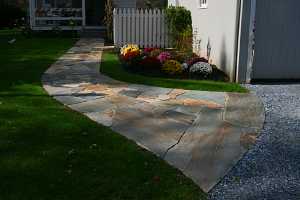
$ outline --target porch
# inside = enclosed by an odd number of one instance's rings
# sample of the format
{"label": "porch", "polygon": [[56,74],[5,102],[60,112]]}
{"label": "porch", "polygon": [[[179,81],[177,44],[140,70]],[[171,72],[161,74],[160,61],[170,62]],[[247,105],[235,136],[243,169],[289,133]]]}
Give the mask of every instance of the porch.
{"label": "porch", "polygon": [[94,29],[104,29],[103,22],[103,18],[105,14],[104,7],[105,1],[89,0],[29,0],[30,23],[32,30],[52,30],[56,29],[65,30],[71,30]]}

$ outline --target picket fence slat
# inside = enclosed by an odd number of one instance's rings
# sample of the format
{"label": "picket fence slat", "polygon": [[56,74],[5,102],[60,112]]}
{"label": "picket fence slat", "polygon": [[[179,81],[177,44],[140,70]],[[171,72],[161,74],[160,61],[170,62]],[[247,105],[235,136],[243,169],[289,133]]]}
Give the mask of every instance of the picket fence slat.
{"label": "picket fence slat", "polygon": [[114,37],[114,43],[116,47],[120,47],[126,44],[130,44],[134,43],[144,48],[149,47],[154,47],[165,48],[170,47],[168,30],[165,17],[165,13],[163,10],[155,9],[145,9],[123,8],[116,8],[113,13]]}
{"label": "picket fence slat", "polygon": [[141,15],[140,14],[140,10],[137,10],[135,17],[135,42],[133,43],[137,44],[140,40],[139,30],[140,28],[140,19]]}

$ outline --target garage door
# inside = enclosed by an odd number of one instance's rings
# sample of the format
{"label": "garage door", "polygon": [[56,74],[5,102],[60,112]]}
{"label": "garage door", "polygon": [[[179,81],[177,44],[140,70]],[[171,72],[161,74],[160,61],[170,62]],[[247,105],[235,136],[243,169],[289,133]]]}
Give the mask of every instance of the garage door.
{"label": "garage door", "polygon": [[300,79],[300,5],[300,0],[257,0],[256,15],[255,50],[252,79]]}

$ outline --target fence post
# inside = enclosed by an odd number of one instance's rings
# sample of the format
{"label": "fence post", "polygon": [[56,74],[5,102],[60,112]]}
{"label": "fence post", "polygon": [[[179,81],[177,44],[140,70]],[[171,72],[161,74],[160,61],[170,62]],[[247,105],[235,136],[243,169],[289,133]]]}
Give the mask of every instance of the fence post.
{"label": "fence post", "polygon": [[170,47],[169,43],[170,43],[169,33],[169,29],[166,17],[166,13],[164,11],[164,16],[163,20],[164,18],[164,23],[163,23],[165,30],[164,34],[165,42],[165,48],[166,48]]}
{"label": "fence post", "polygon": [[139,44],[140,46],[140,36],[139,38],[140,34],[140,10],[138,9],[136,10],[135,19],[135,27],[134,25],[135,29],[135,44]]}
{"label": "fence post", "polygon": [[131,9],[129,8],[125,9],[127,10],[127,43],[131,43],[131,27],[130,29],[131,25]]}
{"label": "fence post", "polygon": [[117,10],[116,7],[113,11],[113,24],[114,36],[112,37],[114,37],[113,41],[114,39],[114,45],[115,43],[118,47],[118,43],[117,38],[118,37],[117,35],[119,31],[119,29],[118,31],[119,27],[117,27]]}
{"label": "fence post", "polygon": [[157,18],[158,15],[157,12],[159,10],[155,9],[154,8],[153,17],[153,32],[152,36],[153,34],[153,39],[152,46],[155,47],[157,46],[158,37],[156,36],[158,36],[157,31],[157,24],[158,26],[157,21],[158,21]]}
{"label": "fence post", "polygon": [[145,13],[144,11],[146,10],[142,9],[141,8],[141,12],[140,17],[141,15],[140,22],[139,30],[140,38],[140,45],[143,47],[145,47],[145,41],[144,43],[145,39],[144,40],[145,36],[144,32],[145,22]]}
{"label": "fence post", "polygon": [[130,27],[131,26],[130,32],[131,38],[130,36],[131,40],[131,43],[135,43],[135,19],[136,13],[134,8],[131,8],[130,11],[131,15],[130,19],[131,18],[130,22],[131,21]]}
{"label": "fence post", "polygon": [[149,29],[148,28],[149,37],[148,42],[149,40],[148,45],[150,47],[152,47],[153,43],[153,11],[151,8],[149,11],[149,21],[148,25]]}
{"label": "fence post", "polygon": [[127,25],[126,27],[127,22],[125,21],[127,21],[127,17],[126,10],[124,7],[122,10],[122,34],[123,32],[122,37],[122,45],[125,45],[127,42]]}
{"label": "fence post", "polygon": [[149,47],[149,36],[148,38],[149,32],[149,12],[147,8],[145,11],[145,15],[144,19],[145,17],[145,21],[144,25],[145,23],[144,35],[144,39],[145,47]]}
{"label": "fence post", "polygon": [[166,11],[162,10],[161,23],[161,34],[162,32],[161,45],[164,49],[166,47],[165,43],[166,45],[166,38],[167,40],[166,36],[167,38],[166,33],[165,18],[165,12]]}
{"label": "fence post", "polygon": [[156,46],[161,46],[162,42],[162,38],[161,29],[162,25],[161,24],[161,11],[159,8],[157,16],[157,41]]}

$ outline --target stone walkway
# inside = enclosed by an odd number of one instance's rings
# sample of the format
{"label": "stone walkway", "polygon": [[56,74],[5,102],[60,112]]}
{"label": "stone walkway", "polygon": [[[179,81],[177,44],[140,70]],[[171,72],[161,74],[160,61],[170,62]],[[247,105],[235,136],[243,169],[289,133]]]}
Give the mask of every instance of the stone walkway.
{"label": "stone walkway", "polygon": [[83,114],[95,121],[106,126],[132,140],[138,144],[159,156],[188,176],[206,192],[218,183],[237,162],[255,141],[263,125],[264,119],[264,112],[263,105],[257,97],[251,94],[194,91],[164,88],[130,84],[114,80],[99,73],[100,64],[103,41],[94,39],[82,39],[71,49],[46,71],[43,77],[44,88],[53,97],[70,108]]}

